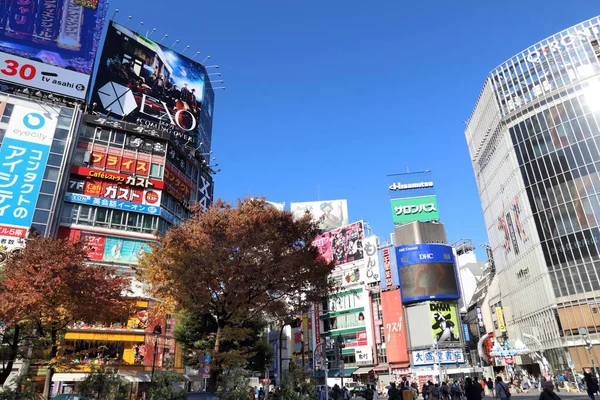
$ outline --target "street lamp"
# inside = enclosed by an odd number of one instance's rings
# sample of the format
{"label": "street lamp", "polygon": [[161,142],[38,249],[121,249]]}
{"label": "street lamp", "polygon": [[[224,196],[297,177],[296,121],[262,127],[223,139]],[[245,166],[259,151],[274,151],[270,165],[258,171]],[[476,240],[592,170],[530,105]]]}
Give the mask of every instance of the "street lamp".
{"label": "street lamp", "polygon": [[153,378],[155,370],[156,358],[158,345],[158,341],[159,337],[162,333],[162,328],[160,324],[157,324],[153,329],[153,333],[155,338],[154,351],[153,357],[152,370],[151,377]]}

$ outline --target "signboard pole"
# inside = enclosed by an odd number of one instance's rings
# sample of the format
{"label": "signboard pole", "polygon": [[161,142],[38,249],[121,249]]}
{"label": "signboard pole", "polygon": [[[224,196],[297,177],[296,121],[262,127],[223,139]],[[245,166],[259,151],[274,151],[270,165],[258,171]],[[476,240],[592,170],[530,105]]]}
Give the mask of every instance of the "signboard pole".
{"label": "signboard pole", "polygon": [[[328,400],[328,387],[327,383],[328,375],[328,364],[326,352],[326,342],[318,344],[315,348],[313,352],[313,370],[317,372],[317,355],[320,351],[322,354],[322,359],[323,367],[325,378],[325,383],[324,387],[325,393],[325,400]],[[318,382],[317,384],[317,393],[318,391]]]}

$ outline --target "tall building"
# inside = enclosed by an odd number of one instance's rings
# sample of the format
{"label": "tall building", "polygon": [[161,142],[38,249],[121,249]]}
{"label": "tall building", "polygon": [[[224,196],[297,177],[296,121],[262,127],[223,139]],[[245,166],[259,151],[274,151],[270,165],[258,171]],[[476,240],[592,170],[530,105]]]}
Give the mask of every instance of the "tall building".
{"label": "tall building", "polygon": [[597,305],[600,301],[600,202],[597,194],[600,187],[600,19],[595,17],[551,36],[515,55],[489,73],[466,127],[465,133],[478,187],[501,293],[500,300],[507,331],[506,339],[510,342],[523,341],[529,352],[543,353],[556,373],[568,369],[571,360],[577,370],[590,366],[600,355],[600,316]]}

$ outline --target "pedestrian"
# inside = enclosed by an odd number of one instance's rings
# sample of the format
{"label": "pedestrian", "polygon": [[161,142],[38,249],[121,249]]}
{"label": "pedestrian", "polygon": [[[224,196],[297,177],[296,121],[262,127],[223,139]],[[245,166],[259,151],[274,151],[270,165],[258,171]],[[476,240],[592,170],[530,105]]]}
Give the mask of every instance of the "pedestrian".
{"label": "pedestrian", "polygon": [[459,385],[457,381],[455,380],[451,386],[450,391],[452,399],[453,400],[460,400],[462,396],[461,390]]}
{"label": "pedestrian", "polygon": [[333,400],[342,400],[342,391],[338,384],[335,384],[333,387],[332,392],[332,396],[331,396]]}
{"label": "pedestrian", "polygon": [[423,384],[422,391],[423,399],[425,400],[429,400],[429,394],[430,386],[431,382],[429,380],[428,382]]}
{"label": "pedestrian", "polygon": [[495,397],[496,399],[505,400],[509,399],[511,396],[509,389],[507,385],[502,379],[500,376],[496,376],[495,387]]}
{"label": "pedestrian", "polygon": [[465,381],[465,394],[466,400],[481,400],[482,398],[482,391],[480,385],[476,382],[474,382],[472,378],[468,377],[467,377]]}
{"label": "pedestrian", "polygon": [[388,391],[388,400],[401,400],[401,395],[400,391],[396,388],[396,384],[393,382],[392,382]]}
{"label": "pedestrian", "polygon": [[584,377],[583,379],[585,383],[586,391],[591,400],[595,400],[595,393],[597,393],[599,389],[598,381],[596,377],[590,372],[588,372],[584,371]]}
{"label": "pedestrian", "polygon": [[367,387],[365,391],[365,399],[368,400],[374,400],[374,390],[372,386],[371,385],[367,385]]}
{"label": "pedestrian", "polygon": [[264,389],[261,387],[258,392],[258,400],[264,400],[265,394]]}
{"label": "pedestrian", "polygon": [[450,389],[446,382],[444,381],[443,380],[440,391],[442,396],[441,399],[444,400],[450,400]]}
{"label": "pedestrian", "polygon": [[486,381],[487,393],[488,396],[494,397],[494,382],[493,382],[491,377],[488,377],[488,380]]}
{"label": "pedestrian", "polygon": [[342,400],[350,400],[351,396],[350,395],[349,390],[347,386],[344,386],[343,390],[342,388]]}
{"label": "pedestrian", "polygon": [[430,395],[432,400],[440,400],[440,388],[438,383],[436,383],[432,386],[434,387],[430,387]]}
{"label": "pedestrian", "polygon": [[375,385],[372,385],[373,395],[373,400],[380,400],[379,393]]}
{"label": "pedestrian", "polygon": [[552,380],[548,380],[544,385],[544,389],[540,395],[539,400],[561,400],[561,399],[558,395],[554,393],[554,384]]}

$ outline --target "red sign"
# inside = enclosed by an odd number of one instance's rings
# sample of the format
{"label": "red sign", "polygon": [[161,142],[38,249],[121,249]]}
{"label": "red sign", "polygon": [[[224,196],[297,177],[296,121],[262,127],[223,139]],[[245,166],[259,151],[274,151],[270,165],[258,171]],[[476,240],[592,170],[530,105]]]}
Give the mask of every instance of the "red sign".
{"label": "red sign", "polygon": [[120,171],[133,173],[137,175],[143,175],[147,176],[149,173],[150,162],[146,160],[136,160],[129,158],[97,151],[93,151],[91,154],[90,165],[97,168],[106,168]]}
{"label": "red sign", "polygon": [[124,185],[146,188],[163,189],[164,185],[162,181],[138,176],[128,175],[88,168],[87,167],[73,166],[71,170],[72,173],[77,175],[94,178]]}
{"label": "red sign", "polygon": [[314,307],[315,325],[315,344],[318,345],[321,343],[321,339],[320,334],[321,334],[320,329],[320,314],[319,305],[318,303],[314,303]]}
{"label": "red sign", "polygon": [[170,170],[169,168],[165,167],[164,172],[164,181],[170,186],[186,200],[190,200],[191,186],[187,180],[178,176],[178,174]]}
{"label": "red sign", "polygon": [[367,332],[365,331],[361,332],[357,332],[356,334],[357,346],[365,346],[368,344],[367,339]]}
{"label": "red sign", "polygon": [[386,287],[390,287],[393,286],[392,267],[391,257],[390,253],[390,249],[386,247],[386,248],[383,249],[382,254],[384,270],[384,275],[386,286]]}
{"label": "red sign", "polygon": [[84,241],[86,245],[86,253],[89,260],[98,261],[102,261],[104,256],[105,240],[106,240],[104,236],[100,236],[84,233],[80,230],[72,229],[64,227],[60,227],[58,233],[58,239],[67,239],[71,242]]}
{"label": "red sign", "polygon": [[403,307],[399,289],[381,292],[381,299],[383,318],[384,332],[384,336],[386,343],[386,350],[388,363],[406,363],[410,362],[407,346],[407,340],[405,324],[403,313]]}
{"label": "red sign", "polygon": [[0,225],[0,236],[14,237],[21,238],[25,238],[27,233],[27,229],[23,228],[17,228],[8,226]]}

